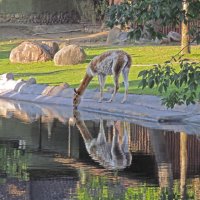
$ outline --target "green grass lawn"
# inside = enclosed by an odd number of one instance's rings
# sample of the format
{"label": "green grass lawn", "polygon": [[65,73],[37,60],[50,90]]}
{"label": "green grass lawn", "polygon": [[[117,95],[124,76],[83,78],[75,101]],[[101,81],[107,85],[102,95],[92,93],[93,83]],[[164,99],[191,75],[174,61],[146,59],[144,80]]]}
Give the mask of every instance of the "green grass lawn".
{"label": "green grass lawn", "polygon": [[[15,79],[23,78],[25,80],[31,77],[35,77],[38,83],[43,83],[51,85],[57,85],[64,82],[70,83],[71,87],[77,87],[84,75],[87,65],[93,57],[101,53],[111,49],[120,49],[124,50],[129,53],[132,57],[133,63],[129,76],[129,81],[130,85],[129,89],[129,93],[144,94],[151,94],[158,95],[157,89],[144,89],[138,88],[138,83],[139,81],[137,77],[139,72],[142,70],[150,68],[149,64],[154,64],[158,63],[161,64],[168,60],[180,50],[180,46],[137,46],[115,47],[84,47],[87,55],[87,60],[83,63],[78,65],[70,66],[55,66],[52,61],[43,63],[21,64],[11,64],[9,61],[9,56],[11,49],[18,45],[20,41],[15,41],[9,42],[3,41],[5,42],[0,42],[0,74],[11,72],[15,74]],[[186,57],[196,61],[200,61],[200,46],[192,46],[192,54]],[[98,80],[96,76],[90,84],[88,88],[98,88]],[[108,77],[106,82],[106,86],[112,86],[112,77]],[[119,92],[123,92],[123,87],[121,87]],[[122,79],[119,81],[122,82]]]}

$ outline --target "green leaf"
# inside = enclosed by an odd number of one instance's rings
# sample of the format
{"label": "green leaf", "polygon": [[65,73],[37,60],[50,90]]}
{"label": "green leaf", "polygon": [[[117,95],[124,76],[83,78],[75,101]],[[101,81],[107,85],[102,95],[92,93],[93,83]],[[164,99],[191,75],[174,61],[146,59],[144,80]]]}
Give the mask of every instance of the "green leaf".
{"label": "green leaf", "polygon": [[142,87],[143,90],[147,85],[147,81],[144,79],[143,79],[139,82],[138,87]]}
{"label": "green leaf", "polygon": [[154,83],[155,83],[153,79],[154,78],[150,78],[148,82],[148,84],[149,88],[153,88],[154,87]]}
{"label": "green leaf", "polygon": [[163,91],[163,85],[161,85],[158,87],[158,90],[161,94]]}
{"label": "green leaf", "polygon": [[144,71],[140,71],[138,75],[138,77],[144,76],[142,77],[145,78],[148,72],[147,70],[142,70]]}

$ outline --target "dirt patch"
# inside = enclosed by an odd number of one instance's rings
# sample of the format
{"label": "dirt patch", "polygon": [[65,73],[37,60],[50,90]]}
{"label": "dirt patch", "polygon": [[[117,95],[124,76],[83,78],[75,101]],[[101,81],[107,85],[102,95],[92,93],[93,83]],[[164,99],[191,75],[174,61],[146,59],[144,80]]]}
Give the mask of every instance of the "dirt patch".
{"label": "dirt patch", "polygon": [[105,43],[107,36],[107,32],[101,32],[100,27],[101,26],[94,26],[89,29],[87,26],[87,30],[84,25],[78,24],[54,25],[27,25],[17,24],[19,25],[13,24],[0,24],[1,33],[0,35],[0,39],[1,41],[18,39],[21,40],[53,40],[62,43],[73,44],[71,43],[80,44],[84,44],[88,43],[92,45],[95,44],[95,45],[100,44],[105,44]]}
{"label": "dirt patch", "polygon": [[0,38],[0,40],[17,39],[19,39],[30,38],[28,37],[32,34],[31,33],[29,29],[26,28],[28,27],[23,26],[25,27],[16,27],[2,26],[1,28],[0,26],[1,31]]}

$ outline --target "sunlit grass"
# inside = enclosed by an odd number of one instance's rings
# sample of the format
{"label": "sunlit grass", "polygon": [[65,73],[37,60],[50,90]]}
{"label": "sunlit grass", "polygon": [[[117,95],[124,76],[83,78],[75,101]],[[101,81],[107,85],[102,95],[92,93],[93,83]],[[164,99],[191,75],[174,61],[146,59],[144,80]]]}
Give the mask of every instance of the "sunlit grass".
{"label": "sunlit grass", "polygon": [[[10,72],[14,73],[16,79],[22,78],[26,80],[30,77],[35,77],[38,83],[43,83],[53,85],[57,85],[64,82],[70,83],[71,87],[77,87],[80,83],[81,80],[84,75],[87,65],[93,57],[111,49],[120,49],[124,50],[129,53],[132,57],[133,65],[130,72],[129,79],[130,86],[129,89],[129,93],[144,94],[158,94],[156,89],[151,90],[149,89],[142,90],[141,88],[138,88],[138,73],[142,70],[150,68],[152,64],[161,64],[168,60],[180,50],[180,46],[142,46],[110,47],[85,47],[87,58],[85,62],[81,64],[72,66],[55,66],[53,61],[43,63],[21,64],[11,64],[9,61],[9,56],[11,49],[18,45],[20,41],[15,41],[9,42],[3,41],[5,42],[0,42],[0,74]],[[192,53],[187,57],[195,61],[200,61],[200,46],[192,46]],[[88,88],[94,88],[98,87],[98,81],[96,76],[90,84]],[[112,86],[112,77],[107,77],[106,86]],[[121,87],[120,91],[123,92],[123,87]],[[119,80],[122,82],[122,79]]]}

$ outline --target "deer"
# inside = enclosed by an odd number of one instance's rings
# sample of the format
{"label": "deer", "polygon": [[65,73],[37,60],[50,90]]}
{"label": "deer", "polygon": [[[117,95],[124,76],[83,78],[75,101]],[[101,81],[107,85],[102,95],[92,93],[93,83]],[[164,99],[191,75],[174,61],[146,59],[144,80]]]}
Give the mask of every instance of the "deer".
{"label": "deer", "polygon": [[103,120],[101,119],[100,118],[99,129],[98,133],[97,138],[93,137],[91,132],[88,129],[85,123],[81,118],[79,111],[75,109],[74,111],[73,109],[73,115],[74,116],[69,119],[71,125],[76,125],[76,126],[79,130],[84,141],[87,152],[88,152],[92,159],[96,161],[101,165],[107,169],[112,170],[121,170],[131,165],[132,161],[132,156],[129,149],[128,135],[126,127],[124,125],[124,131],[123,136],[122,143],[119,142],[119,131],[114,122],[112,126],[113,128],[113,133],[112,142],[108,142],[106,138],[106,134],[104,128]]}
{"label": "deer", "polygon": [[129,83],[128,82],[128,77],[130,69],[132,62],[132,60],[129,54],[124,51],[120,50],[111,50],[106,52],[105,52],[93,58],[89,64],[86,70],[86,73],[81,83],[77,89],[74,89],[73,103],[73,107],[77,109],[77,108],[81,101],[81,97],[84,93],[88,85],[93,78],[93,77],[97,75],[100,88],[100,97],[98,101],[100,103],[102,102],[103,98],[103,92],[107,75],[113,75],[114,86],[114,90],[111,97],[107,102],[109,102],[109,103],[113,101],[117,92],[119,88],[119,80],[120,74],[122,74],[125,88],[124,97],[121,103],[123,103],[127,100]]}

